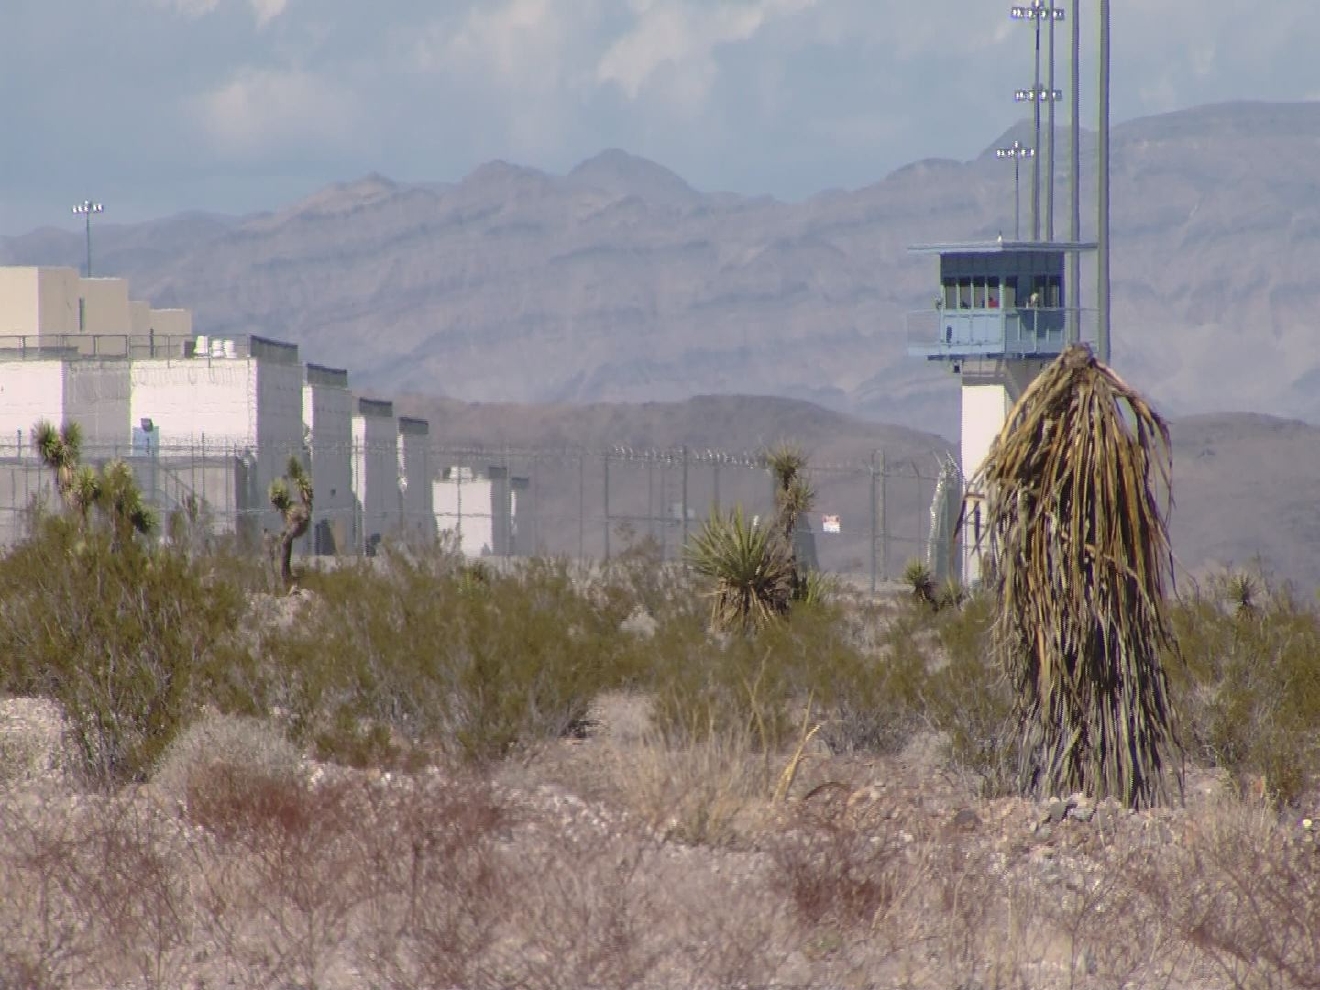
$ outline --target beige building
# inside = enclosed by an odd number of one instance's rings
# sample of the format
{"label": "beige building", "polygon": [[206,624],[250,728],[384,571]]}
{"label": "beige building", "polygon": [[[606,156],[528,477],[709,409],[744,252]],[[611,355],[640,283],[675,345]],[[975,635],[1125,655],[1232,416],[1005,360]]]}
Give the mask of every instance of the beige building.
{"label": "beige building", "polygon": [[0,337],[75,334],[79,332],[80,277],[73,268],[0,267]]}
{"label": "beige building", "polygon": [[[82,278],[73,268],[51,267],[0,266],[0,347],[10,348],[36,345],[30,338],[58,338],[85,335],[127,338],[131,335],[186,336],[193,334],[191,312],[181,309],[156,309],[144,302],[130,300],[127,280],[117,278]],[[86,342],[66,341],[63,346],[77,346],[81,352],[109,356],[127,356],[110,354],[114,348],[109,344],[93,349]]]}

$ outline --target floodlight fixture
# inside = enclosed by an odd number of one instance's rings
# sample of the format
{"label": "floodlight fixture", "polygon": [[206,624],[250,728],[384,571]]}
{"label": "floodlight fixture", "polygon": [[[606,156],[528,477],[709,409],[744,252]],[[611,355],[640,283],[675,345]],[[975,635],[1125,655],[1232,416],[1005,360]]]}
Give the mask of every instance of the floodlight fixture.
{"label": "floodlight fixture", "polygon": [[90,278],[92,274],[91,231],[91,219],[94,214],[101,214],[104,210],[103,205],[89,199],[72,207],[72,214],[77,215],[82,215],[85,219],[86,239],[86,277]]}
{"label": "floodlight fixture", "polygon": [[996,148],[995,152],[997,159],[1012,159],[1014,169],[1014,205],[1015,223],[1014,240],[1020,240],[1020,167],[1022,159],[1035,159],[1035,149],[1024,145],[1015,140],[1011,146],[1004,148]]}
{"label": "floodlight fixture", "polygon": [[1064,8],[1055,7],[1046,0],[1035,0],[1029,5],[1016,5],[1011,8],[1010,15],[1012,19],[1019,20],[1039,21],[1046,20],[1057,21],[1065,19],[1066,13]]}
{"label": "floodlight fixture", "polygon": [[1057,101],[1063,98],[1063,90],[1055,89],[1051,90],[1046,88],[1015,89],[1014,97],[1016,102],[1042,102]]}

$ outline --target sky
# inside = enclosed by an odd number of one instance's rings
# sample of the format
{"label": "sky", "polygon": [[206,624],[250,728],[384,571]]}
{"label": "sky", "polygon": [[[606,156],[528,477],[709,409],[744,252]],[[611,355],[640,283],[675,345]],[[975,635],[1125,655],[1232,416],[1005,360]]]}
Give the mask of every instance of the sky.
{"label": "sky", "polygon": [[[1012,94],[1032,82],[1034,30],[1008,16],[1012,0],[7,0],[0,15],[0,135],[0,234],[17,234],[45,224],[75,228],[69,206],[88,197],[105,204],[104,222],[134,222],[187,210],[242,214],[284,206],[329,183],[378,172],[401,181],[457,181],[487,160],[502,159],[560,174],[605,148],[622,148],[672,168],[698,188],[798,200],[827,189],[864,187],[909,162],[928,157],[974,158],[1025,113]],[[1112,0],[1114,122],[1222,100],[1320,100],[1313,62],[1320,40],[1314,0]],[[1079,2],[1083,41],[1083,122],[1093,125],[1097,0],[1058,0],[1070,19]],[[1059,87],[1067,85],[1068,20],[1057,34]]]}

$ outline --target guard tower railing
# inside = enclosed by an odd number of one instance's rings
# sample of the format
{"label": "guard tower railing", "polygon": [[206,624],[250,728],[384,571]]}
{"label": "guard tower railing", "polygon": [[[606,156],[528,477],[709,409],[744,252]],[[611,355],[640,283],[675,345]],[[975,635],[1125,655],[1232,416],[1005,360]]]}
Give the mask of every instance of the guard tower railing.
{"label": "guard tower railing", "polygon": [[907,313],[906,340],[909,354],[933,360],[957,360],[965,358],[1048,358],[1058,355],[1069,342],[1078,341],[1094,344],[1098,338],[1098,315],[1095,309],[1022,307],[1002,309],[949,309],[935,308]]}

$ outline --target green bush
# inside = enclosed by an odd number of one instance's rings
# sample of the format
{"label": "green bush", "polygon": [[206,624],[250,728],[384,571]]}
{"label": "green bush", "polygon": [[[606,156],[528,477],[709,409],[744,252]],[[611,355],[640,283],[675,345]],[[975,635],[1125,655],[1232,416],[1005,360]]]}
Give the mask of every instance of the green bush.
{"label": "green bush", "polygon": [[229,584],[205,580],[202,567],[177,551],[119,539],[106,528],[84,529],[64,515],[41,520],[33,537],[0,557],[0,687],[9,693],[49,697],[63,705],[82,770],[95,782],[108,785],[142,778],[195,712],[202,697],[222,706],[250,708],[260,700],[251,696],[245,675],[251,665],[233,636],[243,610],[242,596]]}
{"label": "green bush", "polygon": [[976,775],[986,796],[999,796],[1014,791],[1018,765],[1019,740],[1014,712],[1016,700],[1007,678],[993,660],[989,648],[994,602],[986,594],[970,597],[961,610],[942,611],[935,621],[944,662],[931,671],[927,692],[928,716],[933,726],[947,735],[952,763]]}
{"label": "green bush", "polygon": [[518,745],[563,734],[582,722],[593,696],[625,678],[625,639],[578,589],[565,562],[533,561],[507,574],[485,573],[476,581],[470,568],[449,554],[420,554],[395,548],[375,557],[304,577],[313,597],[286,627],[268,630],[262,643],[274,703],[289,712],[296,739],[314,744],[323,756],[370,760],[396,745],[432,745],[452,755],[477,761],[501,757]]}
{"label": "green bush", "polygon": [[1231,575],[1178,605],[1170,613],[1182,656],[1166,661],[1176,710],[1181,714],[1184,743],[1195,762],[1226,769],[1240,779],[1251,774],[1263,778],[1269,795],[1286,804],[1303,794],[1320,756],[1320,619],[1315,607],[1296,599],[1289,588],[1272,588],[1263,579],[1249,596],[1242,595],[1243,581]]}

